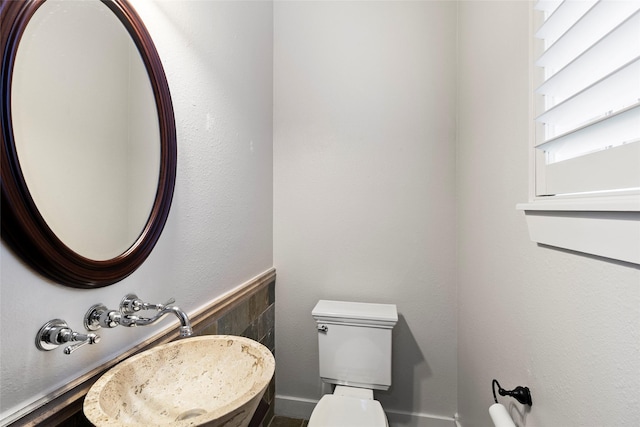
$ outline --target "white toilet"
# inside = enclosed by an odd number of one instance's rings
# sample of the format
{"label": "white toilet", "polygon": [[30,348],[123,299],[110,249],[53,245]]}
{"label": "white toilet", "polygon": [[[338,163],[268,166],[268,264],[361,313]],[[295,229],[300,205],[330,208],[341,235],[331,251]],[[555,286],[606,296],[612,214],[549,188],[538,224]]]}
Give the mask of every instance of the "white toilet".
{"label": "white toilet", "polygon": [[324,383],[336,384],[333,394],[324,395],[315,407],[309,420],[308,427],[388,427],[388,421],[380,403],[373,398],[373,390],[387,390],[391,384],[391,357],[392,329],[397,322],[397,310],[395,305],[320,300],[311,313],[317,322],[319,350],[319,372]]}

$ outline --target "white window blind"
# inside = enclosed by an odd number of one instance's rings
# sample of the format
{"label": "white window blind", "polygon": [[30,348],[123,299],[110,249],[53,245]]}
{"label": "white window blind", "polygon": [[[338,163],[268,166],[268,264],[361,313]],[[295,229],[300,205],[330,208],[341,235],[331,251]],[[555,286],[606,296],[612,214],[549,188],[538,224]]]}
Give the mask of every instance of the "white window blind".
{"label": "white window blind", "polygon": [[530,236],[533,241],[548,247],[557,247],[640,265],[640,0],[543,0],[535,3],[531,11],[531,111],[532,163],[529,202],[516,206],[525,212]]}
{"label": "white window blind", "polygon": [[535,197],[590,195],[601,193],[637,193],[640,189],[640,0],[548,0],[538,2],[535,7],[545,16],[535,34],[542,46],[535,62],[541,75],[541,81],[535,92],[540,98],[536,122],[540,124],[536,133],[535,148],[543,155],[537,155]]}

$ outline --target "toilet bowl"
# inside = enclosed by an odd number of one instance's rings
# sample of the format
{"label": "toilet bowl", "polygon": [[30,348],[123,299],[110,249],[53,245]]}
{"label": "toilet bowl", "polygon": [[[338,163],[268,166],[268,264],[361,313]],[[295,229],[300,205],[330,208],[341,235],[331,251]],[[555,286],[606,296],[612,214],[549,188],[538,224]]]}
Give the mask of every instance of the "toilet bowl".
{"label": "toilet bowl", "polygon": [[380,403],[374,399],[374,390],[387,390],[391,384],[391,331],[397,321],[396,305],[320,300],[311,312],[317,324],[319,351],[319,371],[323,382],[335,385],[334,393],[323,396],[313,410],[309,422],[308,427],[388,427],[388,420]]}
{"label": "toilet bowl", "polygon": [[373,399],[373,391],[371,390],[354,388],[342,386],[337,386],[333,394],[328,394],[323,396],[315,407],[309,420],[308,427],[389,427],[387,418],[381,405],[378,401]]}

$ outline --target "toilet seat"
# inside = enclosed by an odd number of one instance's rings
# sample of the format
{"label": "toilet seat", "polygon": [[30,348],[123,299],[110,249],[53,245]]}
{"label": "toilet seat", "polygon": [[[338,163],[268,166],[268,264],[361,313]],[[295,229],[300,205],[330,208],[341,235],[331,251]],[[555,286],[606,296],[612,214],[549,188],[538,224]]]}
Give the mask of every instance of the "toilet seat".
{"label": "toilet seat", "polygon": [[309,420],[308,427],[388,427],[388,421],[381,405],[378,401],[370,399],[363,399],[341,395],[329,394],[323,396],[314,409]]}

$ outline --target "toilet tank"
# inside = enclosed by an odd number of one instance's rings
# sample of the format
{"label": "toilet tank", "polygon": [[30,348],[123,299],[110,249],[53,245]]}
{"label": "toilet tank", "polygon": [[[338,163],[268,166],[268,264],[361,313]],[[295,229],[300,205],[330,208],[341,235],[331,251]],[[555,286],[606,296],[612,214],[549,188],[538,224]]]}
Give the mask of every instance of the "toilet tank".
{"label": "toilet tank", "polygon": [[319,369],[322,380],[328,383],[374,389],[386,390],[391,386],[392,340],[392,329],[397,322],[397,310],[395,304],[380,304],[324,300],[320,300],[313,309],[312,314],[317,323],[319,351]]}

